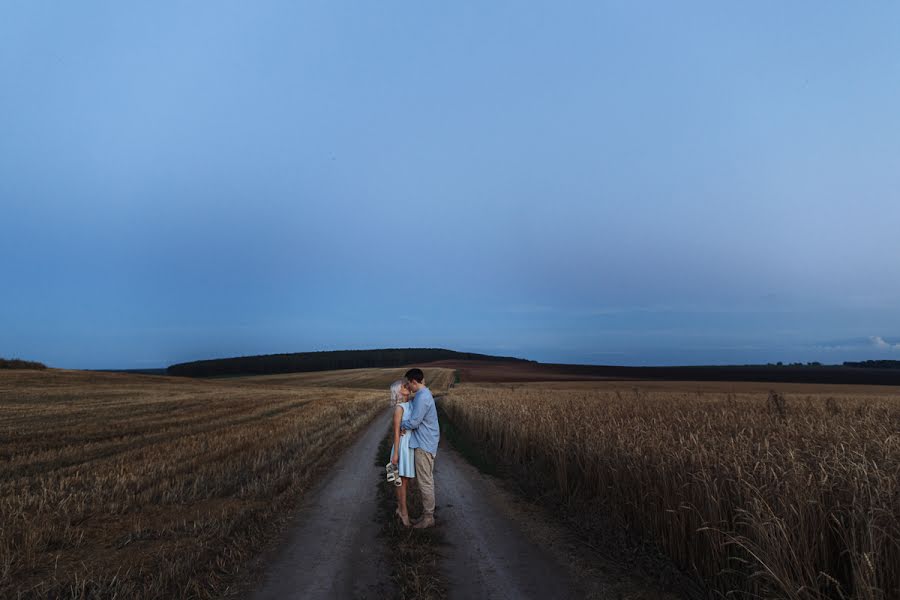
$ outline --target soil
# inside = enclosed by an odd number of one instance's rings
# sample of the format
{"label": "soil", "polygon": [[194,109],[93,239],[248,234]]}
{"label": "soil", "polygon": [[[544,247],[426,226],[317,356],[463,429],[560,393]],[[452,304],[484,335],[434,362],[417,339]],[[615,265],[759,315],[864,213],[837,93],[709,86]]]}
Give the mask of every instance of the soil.
{"label": "soil", "polygon": [[295,525],[277,553],[277,557],[266,571],[256,592],[249,596],[256,600],[277,600],[331,598],[381,598],[392,597],[389,567],[383,541],[379,537],[380,527],[374,495],[374,487],[382,476],[383,468],[375,466],[372,459],[387,429],[390,415],[388,411],[376,417],[355,443],[348,447],[319,485],[309,491],[299,511]]}

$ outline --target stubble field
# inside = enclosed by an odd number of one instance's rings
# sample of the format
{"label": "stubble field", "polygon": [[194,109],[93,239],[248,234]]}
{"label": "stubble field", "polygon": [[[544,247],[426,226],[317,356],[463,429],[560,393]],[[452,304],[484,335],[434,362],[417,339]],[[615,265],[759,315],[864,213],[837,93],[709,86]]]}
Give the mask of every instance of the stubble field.
{"label": "stubble field", "polygon": [[403,374],[394,369],[355,375],[374,389],[340,388],[345,374],[318,375],[315,388],[305,381],[254,382],[254,378],[202,381],[176,378],[50,370],[0,372],[0,597],[207,598],[229,596],[247,563],[274,534],[313,480],[359,430],[388,406],[385,384]]}
{"label": "stubble field", "polygon": [[[388,390],[391,383],[404,377],[407,368],[366,368],[362,369],[353,369],[299,373],[264,375],[230,378],[229,381],[246,382],[269,387],[313,387],[350,388]],[[433,368],[425,367],[424,371],[428,387],[436,393],[443,393],[454,383],[455,373],[451,368]]]}
{"label": "stubble field", "polygon": [[900,599],[900,397],[893,388],[787,385],[788,393],[767,393],[765,384],[645,383],[595,383],[462,385],[451,390],[441,407],[468,444],[514,474],[529,494],[542,495],[568,516],[570,524],[601,546],[611,526],[648,542],[701,582],[711,596],[807,599],[827,598]]}

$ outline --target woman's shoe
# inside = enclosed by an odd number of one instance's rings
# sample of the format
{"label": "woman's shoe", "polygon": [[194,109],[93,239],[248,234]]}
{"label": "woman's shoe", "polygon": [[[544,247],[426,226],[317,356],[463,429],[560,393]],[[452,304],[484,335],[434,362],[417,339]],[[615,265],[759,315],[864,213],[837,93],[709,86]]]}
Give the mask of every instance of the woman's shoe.
{"label": "woman's shoe", "polygon": [[385,468],[386,468],[386,479],[388,483],[393,483],[396,485],[401,485],[402,483],[397,473],[396,468],[392,463],[388,463]]}
{"label": "woman's shoe", "polygon": [[386,466],[386,478],[389,483],[392,483],[399,488],[402,484],[402,480],[397,466],[392,463],[388,463]]}
{"label": "woman's shoe", "polygon": [[403,514],[398,507],[395,512],[405,527],[409,527],[410,526],[410,522],[408,516]]}

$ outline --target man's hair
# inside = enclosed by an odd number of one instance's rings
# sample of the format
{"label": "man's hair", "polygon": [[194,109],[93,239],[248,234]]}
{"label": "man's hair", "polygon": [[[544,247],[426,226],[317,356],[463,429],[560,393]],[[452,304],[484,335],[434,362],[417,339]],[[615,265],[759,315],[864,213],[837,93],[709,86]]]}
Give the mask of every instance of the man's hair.
{"label": "man's hair", "polygon": [[422,370],[418,368],[413,368],[406,372],[405,377],[408,380],[413,381],[413,380],[421,384],[424,380],[424,374]]}

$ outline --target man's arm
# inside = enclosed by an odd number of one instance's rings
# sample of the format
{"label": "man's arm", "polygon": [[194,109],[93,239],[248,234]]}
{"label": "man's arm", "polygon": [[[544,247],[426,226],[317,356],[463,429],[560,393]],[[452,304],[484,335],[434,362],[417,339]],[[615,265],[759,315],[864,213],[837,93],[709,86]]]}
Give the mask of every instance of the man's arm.
{"label": "man's arm", "polygon": [[433,398],[424,397],[411,403],[414,404],[409,418],[402,421],[401,425],[401,429],[406,430],[414,430],[418,428],[422,421],[429,407],[429,399],[431,404],[433,404]]}

